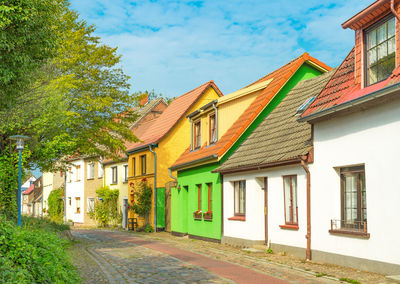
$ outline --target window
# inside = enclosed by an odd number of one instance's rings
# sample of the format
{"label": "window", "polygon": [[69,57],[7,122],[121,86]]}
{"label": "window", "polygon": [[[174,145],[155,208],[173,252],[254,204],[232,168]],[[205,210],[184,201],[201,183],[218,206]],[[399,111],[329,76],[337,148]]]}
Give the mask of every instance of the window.
{"label": "window", "polygon": [[366,45],[366,62],[367,60],[366,68],[366,86],[370,85],[386,79],[391,74],[395,67],[395,50],[396,46],[395,35],[395,21],[394,16],[390,18],[384,18],[383,22],[381,21],[365,31]]}
{"label": "window", "polygon": [[87,201],[87,211],[88,213],[94,210],[94,205],[95,199],[93,198],[88,198]]}
{"label": "window", "polygon": [[136,158],[133,158],[133,176],[136,176]]}
{"label": "window", "polygon": [[128,180],[128,165],[125,165],[123,166],[124,170],[124,182],[127,182]]}
{"label": "window", "polygon": [[216,123],[215,117],[216,119],[215,113],[209,116],[209,144],[212,144],[216,142],[217,140]]}
{"label": "window", "polygon": [[365,171],[364,166],[360,166],[354,167],[341,168],[341,192],[342,214],[341,228],[349,228],[359,230],[363,230],[367,220],[366,198],[365,175]]}
{"label": "window", "polygon": [[102,165],[99,161],[98,164],[98,178],[102,178],[104,174],[104,170]]}
{"label": "window", "polygon": [[297,225],[298,223],[298,218],[297,195],[297,176],[285,176],[283,177],[284,183],[284,202],[285,220],[285,224],[288,225]]}
{"label": "window", "polygon": [[245,214],[245,209],[246,189],[246,181],[242,180],[244,181],[235,181],[234,184],[234,215],[237,216],[244,216]]}
{"label": "window", "polygon": [[71,197],[68,197],[68,205],[71,206],[72,204]]}
{"label": "window", "polygon": [[146,173],[146,155],[142,155],[141,158],[141,175],[145,175]]}
{"label": "window", "polygon": [[72,176],[73,172],[72,174],[72,169],[70,166],[68,169],[68,180],[71,184],[72,180]]}
{"label": "window", "polygon": [[111,167],[111,169],[112,179],[111,177],[112,184],[117,184],[118,182],[118,175],[117,166],[113,166],[115,167]]}
{"label": "window", "polygon": [[80,165],[77,165],[76,168],[76,181],[80,181],[81,180],[81,176]]}
{"label": "window", "polygon": [[198,121],[194,123],[194,149],[197,149],[201,147],[201,126],[200,121]]}
{"label": "window", "polygon": [[80,214],[80,206],[81,208],[80,201],[80,197],[77,197],[75,198],[76,202],[76,214]]}
{"label": "window", "polygon": [[94,164],[95,163],[92,162],[88,163],[87,174],[87,179],[93,179],[94,177]]}
{"label": "window", "polygon": [[208,212],[212,212],[212,183],[207,183],[208,193]]}
{"label": "window", "polygon": [[198,204],[197,208],[198,206],[198,211],[201,211],[201,184],[197,184],[196,187],[197,187],[198,197]]}

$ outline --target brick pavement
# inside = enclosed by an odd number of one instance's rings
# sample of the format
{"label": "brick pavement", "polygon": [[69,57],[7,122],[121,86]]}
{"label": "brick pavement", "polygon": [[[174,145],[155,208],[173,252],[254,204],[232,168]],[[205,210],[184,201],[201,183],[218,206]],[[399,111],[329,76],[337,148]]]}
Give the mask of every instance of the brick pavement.
{"label": "brick pavement", "polygon": [[[89,267],[77,265],[82,272],[83,283],[332,283],[337,282],[323,278],[317,278],[313,275],[291,269],[270,264],[270,268],[266,271],[258,270],[256,265],[248,267],[192,252],[185,247],[182,249],[160,241],[148,239],[148,235],[134,234],[123,232],[116,232],[101,230],[80,230],[73,230],[73,235],[79,240],[78,245],[86,248],[81,252],[89,255],[93,265]],[[96,271],[94,278],[98,279],[100,269],[104,276],[101,282],[93,280],[91,274]]]}

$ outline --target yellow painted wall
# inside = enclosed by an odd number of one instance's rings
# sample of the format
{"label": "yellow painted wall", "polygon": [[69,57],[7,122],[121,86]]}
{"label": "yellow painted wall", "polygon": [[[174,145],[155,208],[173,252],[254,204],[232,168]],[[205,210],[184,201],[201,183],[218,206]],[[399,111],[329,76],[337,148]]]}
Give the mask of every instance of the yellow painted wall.
{"label": "yellow painted wall", "polygon": [[[190,147],[191,139],[191,126],[186,117],[186,115],[198,109],[202,106],[218,98],[219,97],[213,88],[209,88],[202,96],[186,113],[166,136],[162,139],[154,150],[157,154],[157,188],[164,188],[165,184],[173,180],[169,175],[168,169],[187,148]],[[129,195],[132,188],[132,183],[137,184],[144,178],[146,178],[148,183],[154,188],[154,155],[148,149],[143,151],[129,155]],[[147,166],[146,175],[141,175],[140,162],[140,155],[146,155]],[[154,205],[153,203],[150,218],[150,223],[154,228]],[[133,159],[136,159],[136,175],[134,175],[133,164]],[[142,218],[138,218],[139,226],[143,225],[144,219]],[[130,194],[129,200],[130,204],[133,199]],[[134,217],[131,211],[129,217]],[[172,172],[175,177],[177,172]],[[154,199],[154,193],[152,198]]]}

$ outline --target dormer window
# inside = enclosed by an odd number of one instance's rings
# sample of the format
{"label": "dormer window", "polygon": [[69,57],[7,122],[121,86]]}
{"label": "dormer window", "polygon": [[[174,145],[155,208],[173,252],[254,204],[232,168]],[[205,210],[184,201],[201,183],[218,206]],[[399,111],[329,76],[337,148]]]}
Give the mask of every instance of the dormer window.
{"label": "dormer window", "polygon": [[209,116],[209,144],[214,144],[217,140],[216,122],[216,118],[215,113],[214,113]]}
{"label": "dormer window", "polygon": [[390,76],[395,67],[395,49],[396,45],[395,38],[395,20],[393,16],[390,16],[383,19],[369,28],[365,30],[366,46],[366,85],[368,86],[384,80]]}
{"label": "dormer window", "polygon": [[194,149],[196,149],[201,147],[201,127],[200,120],[194,123],[194,139],[193,143],[194,145]]}

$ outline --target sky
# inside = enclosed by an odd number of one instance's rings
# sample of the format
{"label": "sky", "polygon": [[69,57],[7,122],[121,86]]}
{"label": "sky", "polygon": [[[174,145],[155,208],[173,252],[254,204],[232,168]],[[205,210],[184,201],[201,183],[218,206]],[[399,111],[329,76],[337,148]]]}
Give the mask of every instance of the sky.
{"label": "sky", "polygon": [[183,94],[212,79],[225,95],[245,86],[306,52],[332,67],[338,66],[354,45],[354,31],[342,29],[341,24],[362,9],[371,4],[373,0],[301,0],[221,0],[188,1],[178,0],[167,1],[147,0],[134,1],[126,0],[70,0],[72,8],[80,14],[80,18],[88,23],[96,26],[96,33],[107,46],[118,47],[118,53],[122,55],[122,67],[125,73],[130,76],[131,92],[149,90],[153,89],[167,97],[175,97]]}

